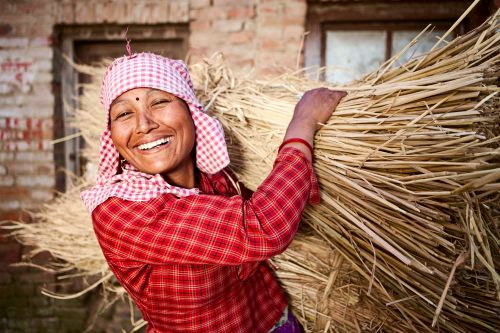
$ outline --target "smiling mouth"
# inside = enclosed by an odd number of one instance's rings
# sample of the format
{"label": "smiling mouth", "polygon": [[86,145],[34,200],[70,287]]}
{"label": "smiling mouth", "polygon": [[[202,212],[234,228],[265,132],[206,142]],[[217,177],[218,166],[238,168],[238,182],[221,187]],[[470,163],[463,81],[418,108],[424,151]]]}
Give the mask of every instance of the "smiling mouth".
{"label": "smiling mouth", "polygon": [[158,140],[151,142],[147,143],[137,146],[140,150],[149,150],[163,145],[167,144],[171,141],[172,137],[165,137],[167,138],[162,138]]}

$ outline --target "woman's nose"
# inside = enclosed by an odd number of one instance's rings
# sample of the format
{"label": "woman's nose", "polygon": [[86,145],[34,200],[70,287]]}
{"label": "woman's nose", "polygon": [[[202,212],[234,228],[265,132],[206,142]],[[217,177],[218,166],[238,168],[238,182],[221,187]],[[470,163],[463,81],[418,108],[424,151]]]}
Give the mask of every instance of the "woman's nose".
{"label": "woman's nose", "polygon": [[136,113],[136,133],[147,133],[154,129],[159,127],[158,123],[155,121],[151,114],[150,114],[146,111],[140,111]]}

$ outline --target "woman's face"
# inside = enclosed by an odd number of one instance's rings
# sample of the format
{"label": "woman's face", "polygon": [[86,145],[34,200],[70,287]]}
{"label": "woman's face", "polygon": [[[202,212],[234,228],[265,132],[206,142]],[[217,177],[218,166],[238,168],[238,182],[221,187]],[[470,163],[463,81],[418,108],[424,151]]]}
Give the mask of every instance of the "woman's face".
{"label": "woman's face", "polygon": [[110,120],[111,138],[122,157],[139,170],[149,174],[162,174],[172,181],[181,177],[193,166],[192,152],[195,142],[195,129],[188,106],[179,98],[169,93],[159,90],[148,88],[137,88],[125,92],[112,103],[110,110]]}

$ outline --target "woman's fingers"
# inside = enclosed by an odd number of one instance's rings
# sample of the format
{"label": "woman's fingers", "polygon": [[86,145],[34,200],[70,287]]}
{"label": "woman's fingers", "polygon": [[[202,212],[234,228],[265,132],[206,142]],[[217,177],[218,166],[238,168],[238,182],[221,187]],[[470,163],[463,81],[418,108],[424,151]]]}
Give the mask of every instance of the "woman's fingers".
{"label": "woman's fingers", "polygon": [[343,97],[347,95],[346,91],[331,90],[327,88],[318,88],[305,92],[301,99],[297,104],[294,113],[294,118],[309,124],[314,125],[314,128],[318,128],[319,123],[324,123],[328,120]]}

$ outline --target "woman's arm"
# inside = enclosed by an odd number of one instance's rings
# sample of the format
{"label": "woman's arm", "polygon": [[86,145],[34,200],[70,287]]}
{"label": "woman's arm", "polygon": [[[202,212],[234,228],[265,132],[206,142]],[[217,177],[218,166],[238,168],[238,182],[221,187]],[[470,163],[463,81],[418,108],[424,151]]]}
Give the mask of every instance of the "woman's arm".
{"label": "woman's arm", "polygon": [[248,201],[239,196],[197,195],[179,198],[169,194],[144,202],[135,202],[117,198],[111,198],[96,208],[92,216],[97,237],[106,255],[112,256],[114,261],[136,261],[154,264],[180,263],[193,264],[224,264],[235,265],[247,262],[264,260],[284,251],[293,238],[301,218],[302,212],[312,191],[316,200],[318,193],[317,183],[309,160],[299,151],[289,147],[283,149],[277,159],[273,171]]}
{"label": "woman's arm", "polygon": [[[292,240],[300,221],[303,210],[308,200],[315,202],[319,201],[319,192],[317,182],[312,168],[310,152],[307,147],[299,143],[290,143],[283,148],[276,160],[273,170],[249,200],[245,200],[240,196],[227,197],[216,195],[201,195],[178,198],[172,195],[164,195],[147,202],[132,202],[117,198],[110,198],[93,212],[94,227],[100,243],[106,255],[113,257],[114,263],[135,261],[153,264],[216,264],[235,265],[247,262],[264,260],[284,251]],[[308,104],[313,110],[298,104],[287,132],[287,137],[299,137],[305,140],[311,140],[318,123],[325,122],[327,118],[343,95],[335,93],[338,99],[333,98],[334,106],[328,109],[312,102]],[[312,97],[307,92],[301,102]],[[329,95],[328,92],[320,92],[320,96]]]}

